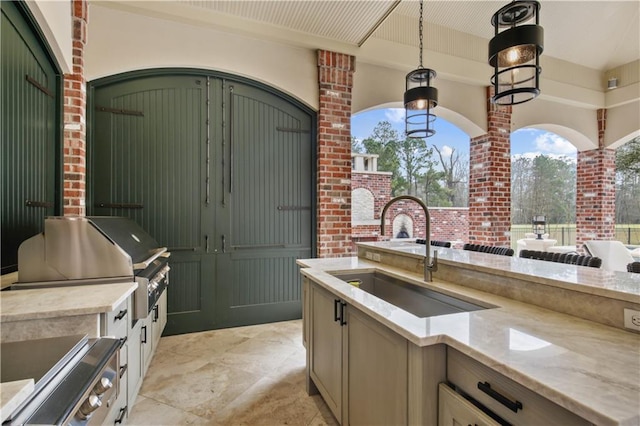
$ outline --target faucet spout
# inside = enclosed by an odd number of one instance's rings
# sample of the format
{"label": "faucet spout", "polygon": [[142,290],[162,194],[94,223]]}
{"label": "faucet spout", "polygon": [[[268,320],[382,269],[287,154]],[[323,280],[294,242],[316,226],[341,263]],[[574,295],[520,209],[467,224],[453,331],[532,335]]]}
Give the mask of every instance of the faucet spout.
{"label": "faucet spout", "polygon": [[432,282],[432,273],[437,271],[437,251],[434,251],[433,261],[431,260],[430,251],[430,242],[431,238],[430,227],[430,216],[426,204],[420,199],[416,197],[408,195],[402,195],[392,199],[384,205],[381,215],[381,236],[384,236],[385,232],[385,214],[391,205],[400,200],[408,200],[416,202],[424,210],[426,223],[425,236],[426,242],[425,246],[424,267],[424,280],[428,282]]}

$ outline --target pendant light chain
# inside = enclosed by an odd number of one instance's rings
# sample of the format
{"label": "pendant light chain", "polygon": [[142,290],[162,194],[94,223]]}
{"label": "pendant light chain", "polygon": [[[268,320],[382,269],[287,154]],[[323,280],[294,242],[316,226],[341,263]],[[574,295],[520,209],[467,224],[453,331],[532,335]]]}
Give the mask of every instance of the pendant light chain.
{"label": "pendant light chain", "polygon": [[423,69],[423,0],[420,0],[419,5],[420,5],[419,22],[419,69]]}

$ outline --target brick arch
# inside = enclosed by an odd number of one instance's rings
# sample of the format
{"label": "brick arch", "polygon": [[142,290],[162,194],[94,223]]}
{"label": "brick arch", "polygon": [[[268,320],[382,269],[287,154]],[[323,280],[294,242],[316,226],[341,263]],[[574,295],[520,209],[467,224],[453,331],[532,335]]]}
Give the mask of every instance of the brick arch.
{"label": "brick arch", "polygon": [[408,236],[407,238],[413,238],[415,234],[415,222],[413,219],[412,215],[404,213],[399,213],[393,218],[392,227],[392,234],[394,238],[398,238],[399,233],[404,229],[407,232]]}
{"label": "brick arch", "polygon": [[395,238],[397,231],[393,226],[396,217],[400,215],[405,215],[411,219],[413,226],[412,232],[410,233],[413,238],[425,238],[426,222],[426,218],[422,209],[417,203],[409,200],[401,200],[394,203],[386,212],[385,223],[388,225],[385,229],[385,236],[389,238]]}

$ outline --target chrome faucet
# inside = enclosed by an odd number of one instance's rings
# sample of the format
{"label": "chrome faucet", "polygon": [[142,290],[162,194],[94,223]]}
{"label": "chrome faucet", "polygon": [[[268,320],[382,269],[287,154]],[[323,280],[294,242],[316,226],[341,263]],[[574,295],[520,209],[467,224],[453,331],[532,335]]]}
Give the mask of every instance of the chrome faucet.
{"label": "chrome faucet", "polygon": [[381,236],[384,236],[385,232],[385,214],[389,207],[397,201],[404,199],[413,201],[420,205],[424,211],[426,218],[426,228],[425,232],[426,236],[425,246],[424,267],[424,279],[427,283],[432,281],[432,273],[437,271],[437,251],[434,250],[433,261],[430,257],[430,216],[427,207],[423,201],[416,197],[408,195],[401,195],[390,200],[384,207],[381,214]]}

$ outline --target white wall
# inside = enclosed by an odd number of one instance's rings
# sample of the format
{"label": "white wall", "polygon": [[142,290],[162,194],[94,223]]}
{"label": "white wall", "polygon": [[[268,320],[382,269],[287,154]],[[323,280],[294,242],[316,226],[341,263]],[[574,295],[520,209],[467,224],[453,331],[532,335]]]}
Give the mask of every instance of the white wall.
{"label": "white wall", "polygon": [[38,1],[27,1],[26,3],[43,33],[63,73],[70,73],[72,69],[72,33],[71,0],[52,0],[46,1],[40,0]]}
{"label": "white wall", "polygon": [[85,53],[85,72],[87,81],[128,71],[164,67],[199,68],[221,71],[254,79],[287,93],[317,110],[319,101],[318,91],[316,54],[314,50],[290,46],[161,19],[142,16],[90,3],[89,18],[89,35]]}

